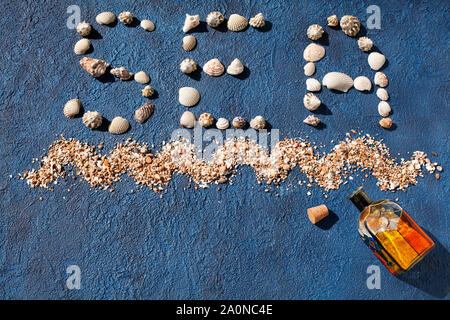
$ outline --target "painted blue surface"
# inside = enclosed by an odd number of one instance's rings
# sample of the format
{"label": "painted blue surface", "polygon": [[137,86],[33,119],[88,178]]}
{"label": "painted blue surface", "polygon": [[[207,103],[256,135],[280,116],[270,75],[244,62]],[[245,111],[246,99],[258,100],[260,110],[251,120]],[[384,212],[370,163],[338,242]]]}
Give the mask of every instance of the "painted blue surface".
{"label": "painted blue surface", "polygon": [[[399,299],[448,298],[449,284],[448,190],[449,112],[448,1],[207,1],[113,1],[64,1],[3,1],[0,19],[2,28],[0,64],[1,77],[0,148],[0,299],[47,299],[217,299],[253,298],[268,299]],[[436,151],[444,170],[439,181],[427,174],[405,192],[379,192],[372,177],[363,182],[361,176],[324,198],[319,188],[313,188],[311,197],[306,195],[307,189],[287,186],[303,178],[296,168],[278,190],[266,193],[249,168],[242,169],[233,186],[182,191],[189,183],[186,177],[175,176],[163,198],[149,190],[131,193],[136,187],[129,177],[115,185],[116,192],[91,191],[87,183],[77,180],[61,181],[54,191],[32,190],[15,176],[26,169],[39,167],[30,160],[41,155],[59,133],[91,143],[105,142],[105,153],[124,137],[158,146],[178,127],[177,120],[184,109],[177,101],[177,91],[180,86],[194,86],[202,93],[202,100],[193,110],[197,115],[207,111],[218,117],[230,118],[239,115],[249,118],[261,114],[285,137],[309,136],[311,140],[324,143],[328,150],[352,128],[384,138],[394,156],[409,158],[408,150]],[[378,126],[377,99],[374,93],[363,94],[353,89],[347,94],[334,94],[325,89],[318,95],[325,105],[318,114],[327,126],[322,130],[314,130],[300,123],[309,113],[301,104],[305,91],[302,52],[307,43],[306,28],[313,23],[326,24],[326,17],[332,14],[355,14],[365,26],[367,5],[376,4],[381,8],[382,30],[364,30],[388,59],[384,72],[388,75],[395,130],[385,131]],[[405,277],[395,278],[382,268],[381,290],[367,290],[366,283],[368,265],[381,265],[358,237],[356,230],[357,211],[346,198],[347,193],[362,183],[373,198],[396,198],[437,243],[437,248]],[[77,97],[83,102],[85,110],[97,110],[109,120],[118,115],[132,120],[133,111],[145,101],[136,82],[100,82],[90,77],[79,66],[73,47],[80,36],[66,27],[67,7],[73,4],[80,5],[82,19],[92,23],[100,36],[92,41],[94,49],[90,56],[104,58],[114,66],[123,65],[133,71],[146,70],[152,79],[151,84],[157,91],[155,115],[143,125],[132,124],[131,131],[120,137],[85,128],[79,119],[67,120],[61,112],[66,100]],[[203,24],[194,33],[199,45],[188,54],[181,49],[182,27],[185,13],[200,13],[202,21],[214,9],[226,14],[239,13],[247,17],[262,11],[270,23],[265,33],[252,28],[240,33],[215,31]],[[354,77],[358,75],[374,76],[356,42],[339,31],[326,27],[326,57],[317,64],[316,79],[331,71],[343,71]],[[249,69],[248,77],[239,79],[226,75],[216,79],[200,73],[199,78],[191,78],[179,72],[178,65],[186,56],[194,59],[201,65],[215,56],[227,65],[238,56]],[[96,25],[95,14],[106,10],[118,13],[127,9],[140,19],[149,18],[156,23],[156,31],[147,34],[139,27],[127,27],[119,23],[113,28]],[[323,229],[313,225],[307,219],[306,208],[324,203],[335,213]],[[72,264],[78,265],[82,271],[81,290],[67,290],[65,269]]]}

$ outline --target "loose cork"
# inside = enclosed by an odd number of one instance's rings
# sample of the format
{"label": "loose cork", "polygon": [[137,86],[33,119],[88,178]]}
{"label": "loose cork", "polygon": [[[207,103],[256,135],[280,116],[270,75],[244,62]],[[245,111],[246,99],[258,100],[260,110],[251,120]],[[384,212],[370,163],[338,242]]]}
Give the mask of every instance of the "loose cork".
{"label": "loose cork", "polygon": [[310,208],[307,209],[307,213],[308,217],[311,222],[311,223],[315,224],[325,218],[329,213],[328,208],[323,204],[318,206]]}

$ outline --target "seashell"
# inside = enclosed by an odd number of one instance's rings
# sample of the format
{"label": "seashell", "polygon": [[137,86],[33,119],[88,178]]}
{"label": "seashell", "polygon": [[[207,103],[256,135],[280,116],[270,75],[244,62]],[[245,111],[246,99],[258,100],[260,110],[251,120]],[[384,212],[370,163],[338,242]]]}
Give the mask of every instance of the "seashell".
{"label": "seashell", "polygon": [[386,89],[382,88],[378,88],[376,92],[377,97],[382,100],[385,101],[389,99],[389,95]]}
{"label": "seashell", "polygon": [[248,25],[248,20],[244,17],[240,15],[236,14],[232,14],[229,18],[227,24],[228,29],[236,32],[244,30]]}
{"label": "seashell", "polygon": [[362,51],[366,52],[371,50],[373,46],[373,43],[371,39],[367,37],[360,37],[358,40],[358,45],[359,47]]}
{"label": "seashell", "polygon": [[182,115],[180,119],[180,125],[186,128],[193,128],[195,125],[196,120],[195,116],[192,112],[188,111],[185,111]]}
{"label": "seashell", "polygon": [[303,101],[305,108],[311,111],[317,110],[321,104],[321,102],[319,98],[315,95],[312,93],[307,93],[304,97]]}
{"label": "seashell", "polygon": [[78,99],[72,99],[68,101],[67,101],[64,107],[63,111],[64,115],[68,118],[73,118],[80,113],[82,105],[81,106],[81,101]]}
{"label": "seashell", "polygon": [[247,123],[245,119],[239,116],[236,116],[232,121],[232,125],[237,129],[239,129],[245,127],[246,123]]}
{"label": "seashell", "polygon": [[197,41],[195,37],[191,35],[190,35],[183,37],[183,49],[187,51],[190,51],[194,49],[197,43]]}
{"label": "seashell", "polygon": [[307,76],[311,76],[315,73],[316,69],[315,64],[312,62],[307,62],[309,63],[305,64],[304,69],[304,74]]}
{"label": "seashell", "polygon": [[134,80],[139,83],[144,84],[146,84],[150,82],[150,77],[143,71],[138,71],[134,76]]}
{"label": "seashell", "polygon": [[381,116],[385,117],[389,115],[391,111],[391,108],[389,104],[385,101],[380,101],[378,105],[378,112]]}
{"label": "seashell", "polygon": [[265,128],[266,124],[266,123],[265,119],[261,116],[257,116],[251,120],[250,123],[250,127],[256,130],[260,130]]}
{"label": "seashell", "polygon": [[145,19],[141,21],[140,26],[145,30],[149,32],[151,32],[155,30],[155,26],[154,24],[151,20]]}
{"label": "seashell", "polygon": [[122,66],[123,67],[111,69],[110,72],[113,75],[123,81],[125,81],[130,79],[133,77],[133,73],[132,73],[128,71]]}
{"label": "seashell", "polygon": [[321,123],[321,120],[313,115],[309,115],[308,117],[303,120],[303,123],[308,124],[308,125],[316,127],[317,126]]}
{"label": "seashell", "polygon": [[183,73],[188,74],[194,72],[196,69],[197,71],[197,63],[192,59],[186,59],[182,61],[180,65],[180,69]]}
{"label": "seashell", "polygon": [[216,123],[216,127],[219,129],[224,130],[228,128],[229,126],[229,121],[227,119],[223,118],[219,118]]}
{"label": "seashell", "polygon": [[154,104],[153,104],[149,102],[145,102],[144,105],[139,108],[135,111],[134,117],[135,121],[139,123],[143,123],[153,114],[154,110]]}
{"label": "seashell", "polygon": [[83,38],[83,39],[78,40],[74,47],[74,52],[78,55],[82,55],[84,54],[89,50],[91,46],[91,42],[89,39]]}
{"label": "seashell", "polygon": [[332,15],[327,18],[328,26],[335,27],[339,25],[339,20],[337,16],[338,15]]}
{"label": "seashell", "polygon": [[148,98],[152,96],[153,95],[155,91],[151,86],[148,85],[144,87],[145,88],[141,90],[143,96]]}
{"label": "seashell", "polygon": [[216,77],[222,75],[224,72],[224,67],[219,60],[215,58],[208,61],[203,67],[203,71],[207,74],[211,76],[215,76]]}
{"label": "seashell", "polygon": [[200,21],[199,20],[199,15],[192,15],[186,14],[186,16],[184,24],[182,31],[185,32],[185,33],[199,25]]}
{"label": "seashell", "polygon": [[129,122],[125,119],[121,117],[115,117],[111,122],[108,128],[108,131],[113,134],[122,134],[126,132],[129,128],[130,127]]}
{"label": "seashell", "polygon": [[341,18],[340,22],[340,26],[343,32],[347,35],[353,37],[357,35],[359,33],[360,29],[360,22],[358,18],[354,16],[349,15],[345,15]]}
{"label": "seashell", "polygon": [[374,77],[374,81],[375,85],[377,85],[383,88],[387,86],[389,82],[387,76],[382,72],[377,72]]}
{"label": "seashell", "polygon": [[227,68],[227,73],[231,75],[237,75],[241,74],[244,70],[244,66],[241,61],[237,58],[235,58]]}
{"label": "seashell", "polygon": [[202,114],[201,114],[198,120],[201,126],[202,126],[206,128],[210,127],[213,123],[214,121],[214,117],[209,113],[204,113]]}
{"label": "seashell", "polygon": [[133,14],[132,16],[131,12],[125,11],[127,12],[121,12],[118,17],[120,22],[124,23],[124,24],[128,25],[132,23],[134,18],[133,19]]}
{"label": "seashell", "polygon": [[356,89],[360,91],[370,91],[372,87],[372,85],[370,79],[364,76],[358,76],[358,77],[354,79],[353,84],[355,88]]}
{"label": "seashell", "polygon": [[380,69],[384,64],[386,60],[385,56],[382,54],[378,52],[373,52],[369,54],[368,59],[369,66],[374,70],[376,71]]}
{"label": "seashell", "polygon": [[103,118],[102,117],[99,112],[93,111],[87,111],[84,115],[83,114],[82,121],[88,128],[92,129],[96,129],[101,126]]}
{"label": "seashell", "polygon": [[261,28],[265,26],[265,19],[262,13],[258,13],[258,14],[251,18],[249,21],[250,26],[254,27],[255,28]]}
{"label": "seashell", "polygon": [[317,40],[321,38],[324,32],[323,28],[320,25],[316,24],[312,24],[314,25],[309,26],[307,30],[307,35],[309,39],[313,40]]}
{"label": "seashell", "polygon": [[109,66],[109,65],[105,60],[92,58],[90,57],[85,57],[80,60],[80,64],[91,76],[95,77],[99,77],[103,75],[106,71],[106,70]]}
{"label": "seashell", "polygon": [[212,27],[216,28],[217,27],[224,22],[225,18],[224,17],[220,12],[214,11],[209,13],[206,19],[207,24]]}
{"label": "seashell", "polygon": [[380,126],[386,129],[388,129],[392,127],[392,120],[389,118],[384,118],[379,121]]}
{"label": "seashell", "polygon": [[84,37],[88,36],[91,32],[92,30],[92,26],[87,22],[79,22],[76,29],[78,34]]}
{"label": "seashell", "polygon": [[326,87],[331,90],[332,89],[344,92],[346,92],[353,86],[353,82],[352,78],[345,74],[340,72],[330,72],[325,75],[322,81],[322,85]]}
{"label": "seashell", "polygon": [[111,12],[102,12],[96,16],[96,22],[99,24],[104,25],[108,25],[114,22],[115,22],[116,18],[115,14]]}
{"label": "seashell", "polygon": [[325,55],[325,48],[322,46],[314,43],[310,43],[305,49],[303,53],[303,57],[306,61],[311,62],[316,62],[322,59]]}
{"label": "seashell", "polygon": [[306,86],[308,91],[315,92],[317,92],[321,90],[321,83],[317,80],[313,78],[308,78],[306,81]]}
{"label": "seashell", "polygon": [[192,87],[183,87],[179,89],[179,103],[187,107],[191,107],[195,105],[199,102],[200,98],[200,94],[199,94],[198,90]]}

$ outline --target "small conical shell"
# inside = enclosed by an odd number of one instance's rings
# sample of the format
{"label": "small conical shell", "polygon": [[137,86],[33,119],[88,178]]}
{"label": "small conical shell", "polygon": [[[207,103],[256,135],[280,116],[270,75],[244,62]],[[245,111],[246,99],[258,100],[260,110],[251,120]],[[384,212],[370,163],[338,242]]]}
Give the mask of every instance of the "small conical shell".
{"label": "small conical shell", "polygon": [[121,12],[119,15],[119,21],[127,25],[132,23],[134,18],[133,19],[133,15],[129,12],[125,11],[127,12]]}
{"label": "small conical shell", "polygon": [[199,25],[200,21],[199,19],[199,15],[192,15],[186,14],[186,16],[183,28],[182,30],[186,33],[187,32]]}
{"label": "small conical shell", "polygon": [[389,95],[386,89],[382,88],[378,88],[376,92],[377,97],[382,100],[385,101],[389,99]]}
{"label": "small conical shell", "polygon": [[386,60],[386,57],[382,54],[378,52],[373,52],[369,54],[368,59],[368,63],[371,68],[372,69],[376,71],[382,68]]}
{"label": "small conical shell", "polygon": [[153,114],[154,110],[154,106],[153,104],[149,102],[145,102],[144,105],[139,108],[135,111],[134,117],[135,121],[139,123],[143,123]]}
{"label": "small conical shell", "polygon": [[303,123],[308,124],[308,125],[316,127],[317,126],[321,123],[321,120],[313,115],[309,115],[308,117],[303,120]]}
{"label": "small conical shell", "polygon": [[237,129],[243,128],[246,124],[247,123],[246,121],[243,117],[237,116],[232,121],[232,125]]}
{"label": "small conical shell", "polygon": [[214,117],[209,113],[204,113],[202,114],[201,114],[198,120],[201,126],[202,126],[206,128],[210,127],[213,123],[214,121]]}
{"label": "small conical shell", "polygon": [[249,21],[250,26],[254,27],[255,28],[261,28],[265,26],[265,19],[262,13],[258,13],[258,14],[251,18]]}
{"label": "small conical shell", "polygon": [[261,116],[257,116],[251,120],[250,123],[250,127],[256,130],[260,130],[265,128],[266,124],[266,123],[265,119]]}
{"label": "small conical shell", "polygon": [[96,129],[101,126],[103,118],[102,117],[99,112],[93,111],[87,111],[84,115],[83,114],[82,121],[88,128],[92,129]]}
{"label": "small conical shell", "polygon": [[373,43],[371,39],[367,37],[360,37],[358,40],[358,45],[359,47],[362,51],[366,52],[371,50],[373,46]]}
{"label": "small conical shell", "polygon": [[322,81],[322,85],[326,87],[331,90],[331,89],[346,92],[353,86],[353,82],[352,78],[345,74],[340,72],[330,72],[325,75]]}
{"label": "small conical shell", "polygon": [[182,61],[180,65],[180,69],[183,73],[188,74],[194,72],[196,69],[197,71],[197,63],[192,59],[186,59]]}
{"label": "small conical shell", "polygon": [[75,54],[79,55],[83,55],[84,54],[89,50],[91,46],[91,41],[88,39],[85,38],[78,40],[74,47],[74,50]]}
{"label": "small conical shell", "polygon": [[84,37],[88,36],[91,32],[92,30],[92,26],[87,22],[80,22],[77,26],[76,31],[77,29],[77,33]]}
{"label": "small conical shell", "polygon": [[312,93],[307,93],[304,97],[303,101],[305,108],[309,110],[309,111],[313,111],[318,109],[320,107],[321,103],[320,99],[315,95]]}
{"label": "small conical shell", "polygon": [[216,127],[221,130],[224,130],[228,128],[229,126],[229,121],[227,119],[223,118],[219,118],[216,123]]}
{"label": "small conical shell", "polygon": [[203,71],[208,75],[216,77],[222,75],[224,72],[224,67],[219,60],[215,58],[208,61],[203,67]]}
{"label": "small conical shell", "polygon": [[187,107],[191,107],[195,105],[199,102],[200,98],[200,94],[197,89],[196,89],[192,87],[183,87],[179,89],[179,103]]}
{"label": "small conical shell", "polygon": [[113,134],[122,134],[126,132],[129,128],[130,127],[129,122],[125,119],[121,117],[115,117],[111,122],[108,128],[108,131]]}
{"label": "small conical shell", "polygon": [[180,119],[180,125],[186,128],[193,128],[195,125],[196,120],[195,116],[192,112],[188,111],[185,111],[182,115]]}
{"label": "small conical shell", "polygon": [[80,64],[91,76],[95,77],[99,77],[103,75],[106,71],[109,65],[105,60],[92,58],[90,57],[85,57],[80,60]]}
{"label": "small conical shell", "polygon": [[377,85],[383,88],[388,86],[389,81],[388,80],[387,76],[382,72],[377,72],[374,77],[374,81],[375,85]]}
{"label": "small conical shell", "polygon": [[338,15],[332,15],[327,18],[328,26],[335,27],[339,25],[339,20],[337,16]]}
{"label": "small conical shell", "polygon": [[372,83],[371,83],[370,79],[364,76],[360,76],[356,78],[355,78],[353,82],[354,87],[359,91],[370,91],[372,87]]}
{"label": "small conical shell", "polygon": [[307,62],[309,63],[305,64],[304,69],[304,74],[307,76],[312,76],[315,72],[316,68],[314,63],[312,62]]}
{"label": "small conical shell", "polygon": [[343,32],[347,35],[352,37],[356,36],[359,32],[360,28],[360,22],[358,18],[354,16],[349,15],[345,15],[341,18],[340,23],[340,25]]}
{"label": "small conical shell", "polygon": [[307,90],[313,92],[317,92],[321,90],[321,83],[316,79],[312,78],[308,78],[306,81],[306,86]]}
{"label": "small conical shell", "polygon": [[212,27],[216,28],[217,27],[224,22],[224,17],[220,12],[214,11],[209,13],[206,19],[207,24]]}
{"label": "small conical shell", "polygon": [[320,25],[316,24],[312,24],[314,25],[309,26],[307,30],[307,35],[309,39],[313,40],[317,40],[321,38],[324,32],[323,28]]}
{"label": "small conical shell", "polygon": [[107,25],[108,25],[116,21],[116,17],[114,13],[110,12],[102,12],[96,16],[96,21],[98,24]]}
{"label": "small conical shell", "polygon": [[322,46],[314,43],[310,43],[305,49],[303,53],[303,57],[306,61],[311,62],[316,62],[322,59],[325,55],[325,48]]}
{"label": "small conical shell", "polygon": [[73,118],[80,113],[82,105],[81,106],[81,101],[78,99],[72,99],[68,101],[67,101],[64,107],[63,111],[64,115],[68,118]]}
{"label": "small conical shell", "polygon": [[183,49],[187,51],[190,51],[194,49],[197,43],[197,41],[195,37],[191,35],[190,35],[183,37]]}
{"label": "small conical shell", "polygon": [[123,67],[111,69],[110,72],[113,75],[123,81],[125,81],[129,80],[133,77],[133,73],[132,73],[128,71],[122,66]]}
{"label": "small conical shell", "polygon": [[244,70],[244,66],[241,61],[237,58],[235,58],[227,68],[227,73],[231,75],[237,75],[241,74]]}
{"label": "small conical shell", "polygon": [[244,30],[248,25],[248,20],[244,17],[240,15],[236,14],[232,14],[229,18],[227,24],[228,29],[236,32]]}
{"label": "small conical shell", "polygon": [[385,101],[380,101],[378,105],[378,112],[381,116],[385,117],[389,115],[391,111],[391,108],[389,104]]}

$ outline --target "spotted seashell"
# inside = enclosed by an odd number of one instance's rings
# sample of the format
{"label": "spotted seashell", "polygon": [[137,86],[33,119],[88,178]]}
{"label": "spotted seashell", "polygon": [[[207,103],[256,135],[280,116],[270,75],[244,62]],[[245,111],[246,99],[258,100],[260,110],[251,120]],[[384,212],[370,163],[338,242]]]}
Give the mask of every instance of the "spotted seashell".
{"label": "spotted seashell", "polygon": [[219,118],[216,123],[216,127],[221,130],[224,130],[228,128],[229,126],[229,121],[227,119],[223,118]]}
{"label": "spotted seashell", "polygon": [[80,22],[77,26],[76,31],[77,29],[77,33],[84,37],[88,36],[91,32],[92,30],[92,26],[87,22]]}
{"label": "spotted seashell", "polygon": [[372,87],[372,83],[371,83],[370,79],[364,76],[359,76],[354,79],[353,84],[356,90],[357,89],[359,91],[370,91]]}
{"label": "spotted seashell", "polygon": [[180,119],[180,125],[186,128],[193,128],[195,125],[196,119],[195,115],[191,112],[189,111],[185,111],[182,115]]}
{"label": "spotted seashell", "polygon": [[111,69],[110,72],[113,75],[123,81],[125,81],[129,80],[133,77],[133,73],[132,73],[128,71],[122,66],[123,67]]}
{"label": "spotted seashell", "polygon": [[192,87],[183,87],[179,89],[179,103],[187,107],[191,107],[195,105],[199,102],[200,98],[200,94],[197,89],[196,89]]}
{"label": "spotted seashell", "polygon": [[237,75],[241,74],[244,70],[244,66],[241,61],[237,58],[235,58],[227,68],[227,73],[231,75]]}
{"label": "spotted seashell", "polygon": [[309,63],[305,64],[304,69],[304,74],[307,76],[312,76],[315,72],[316,68],[314,63],[312,62],[307,62]]}
{"label": "spotted seashell", "polygon": [[196,69],[197,71],[197,63],[192,59],[186,59],[182,61],[180,65],[180,69],[183,73],[188,74],[194,72]]}
{"label": "spotted seashell", "polygon": [[377,85],[383,88],[388,86],[389,81],[388,80],[387,76],[382,72],[377,72],[374,77],[374,81],[375,85]]}
{"label": "spotted seashell", "polygon": [[307,93],[304,97],[303,101],[305,108],[311,111],[317,110],[320,106],[321,105],[321,101],[317,96],[312,93]]}
{"label": "spotted seashell", "polygon": [[339,20],[337,16],[338,15],[332,15],[327,18],[328,26],[335,27],[339,25]]}
{"label": "spotted seashell", "polygon": [[371,39],[367,37],[360,37],[358,40],[358,45],[359,47],[362,51],[366,52],[371,50],[373,46],[373,43]]}
{"label": "spotted seashell", "polygon": [[88,128],[92,129],[96,129],[100,127],[103,119],[99,112],[93,111],[88,111],[83,115],[82,120],[82,121]]}
{"label": "spotted seashell", "polygon": [[183,49],[187,51],[190,51],[194,49],[197,43],[197,41],[195,37],[191,35],[190,35],[183,37]]}
{"label": "spotted seashell", "polygon": [[347,35],[353,37],[357,35],[360,30],[360,22],[358,18],[354,16],[349,15],[345,15],[341,18],[340,22],[340,26],[343,32]]}
{"label": "spotted seashell", "polygon": [[201,114],[198,120],[201,126],[202,126],[206,128],[210,127],[213,123],[214,121],[214,117],[209,113],[204,113],[202,114]]}
{"label": "spotted seashell", "polygon": [[151,32],[155,30],[155,26],[154,24],[151,20],[145,19],[141,21],[140,26],[145,30],[149,32]]}
{"label": "spotted seashell", "polygon": [[90,57],[85,57],[80,60],[80,64],[91,76],[95,77],[99,77],[103,75],[106,71],[106,70],[109,66],[109,65],[105,60],[92,58]]}
{"label": "spotted seashell", "polygon": [[265,19],[262,13],[259,13],[253,17],[249,20],[249,23],[252,27],[257,28],[261,28],[265,26]]}
{"label": "spotted seashell", "polygon": [[388,129],[392,127],[392,119],[388,118],[384,118],[379,121],[380,126],[386,129]]}
{"label": "spotted seashell", "polygon": [[236,32],[244,30],[248,25],[248,20],[244,17],[240,15],[236,14],[232,14],[229,18],[227,24],[228,29]]}
{"label": "spotted seashell", "polygon": [[380,101],[378,105],[378,111],[381,116],[385,117],[389,115],[391,111],[391,109],[390,104],[385,101]]}
{"label": "spotted seashell", "polygon": [[142,84],[146,84],[150,82],[150,78],[147,74],[147,73],[143,71],[138,71],[134,76],[134,80],[139,83]]}
{"label": "spotted seashell", "polygon": [[303,120],[303,123],[308,124],[308,125],[316,127],[317,126],[321,123],[321,120],[313,115],[309,115],[308,117]]}
{"label": "spotted seashell", "polygon": [[199,15],[192,15],[186,14],[186,16],[184,24],[182,31],[185,32],[185,33],[199,25],[200,21],[199,19]]}
{"label": "spotted seashell", "polygon": [[250,127],[256,130],[260,130],[265,128],[266,124],[266,123],[265,119],[261,116],[257,116],[251,120],[250,123]]}
{"label": "spotted seashell", "polygon": [[214,11],[209,13],[206,19],[207,24],[212,27],[216,28],[217,27],[222,23],[224,22],[224,17],[220,12]]}
{"label": "spotted seashell", "polygon": [[313,92],[317,92],[321,90],[321,83],[316,79],[312,78],[308,78],[306,81],[306,86],[307,90]]}
{"label": "spotted seashell", "polygon": [[326,87],[331,90],[331,89],[346,92],[353,86],[353,82],[352,78],[345,74],[340,72],[330,72],[325,75],[322,81],[322,85]]}
{"label": "spotted seashell", "polygon": [[325,48],[322,46],[315,43],[310,43],[305,49],[303,53],[303,57],[306,61],[311,62],[316,62],[322,59],[325,55]]}
{"label": "spotted seashell", "polygon": [[389,95],[386,89],[382,88],[378,88],[376,92],[377,97],[382,100],[385,101],[389,99]]}
{"label": "spotted seashell", "polygon": [[237,129],[239,129],[245,127],[246,123],[247,123],[245,119],[239,116],[236,116],[232,121],[232,125]]}
{"label": "spotted seashell", "polygon": [[113,134],[122,134],[126,132],[129,128],[130,127],[129,122],[125,119],[121,117],[115,117],[111,122],[108,128],[108,131]]}
{"label": "spotted seashell", "polygon": [[143,96],[148,98],[152,96],[153,95],[155,91],[154,90],[151,86],[148,85],[144,87],[145,88],[141,90]]}
{"label": "spotted seashell", "polygon": [[133,15],[129,12],[125,11],[127,12],[121,12],[119,15],[119,20],[123,23],[127,25],[132,23],[134,18],[133,19]]}
{"label": "spotted seashell", "polygon": [[369,54],[368,59],[368,63],[371,68],[372,69],[376,71],[382,68],[386,60],[386,57],[382,54],[378,52],[373,52]]}
{"label": "spotted seashell", "polygon": [[223,74],[225,69],[224,67],[218,59],[215,58],[210,60],[203,66],[203,71],[207,74],[215,77],[219,76]]}
{"label": "spotted seashell", "polygon": [[144,105],[135,111],[134,118],[138,123],[143,123],[153,114],[154,110],[154,106],[153,104],[149,102],[145,102]]}
{"label": "spotted seashell", "polygon": [[116,18],[115,14],[111,12],[102,12],[96,16],[96,22],[103,25],[108,25],[113,23],[114,21],[115,23]]}
{"label": "spotted seashell", "polygon": [[72,99],[68,101],[67,101],[64,107],[63,111],[64,115],[68,118],[73,118],[80,113],[82,105],[81,106],[81,101],[78,99]]}
{"label": "spotted seashell", "polygon": [[313,40],[317,40],[321,38],[324,32],[323,28],[320,25],[316,24],[312,24],[314,25],[309,26],[307,30],[307,35],[309,39]]}
{"label": "spotted seashell", "polygon": [[88,39],[85,38],[78,40],[74,47],[74,50],[75,54],[79,55],[83,55],[84,54],[89,50],[91,46],[91,41]]}

